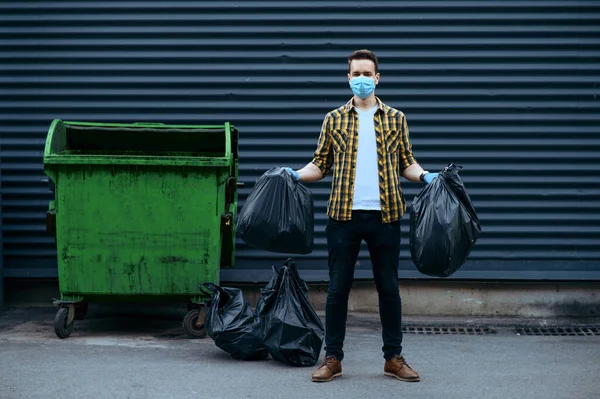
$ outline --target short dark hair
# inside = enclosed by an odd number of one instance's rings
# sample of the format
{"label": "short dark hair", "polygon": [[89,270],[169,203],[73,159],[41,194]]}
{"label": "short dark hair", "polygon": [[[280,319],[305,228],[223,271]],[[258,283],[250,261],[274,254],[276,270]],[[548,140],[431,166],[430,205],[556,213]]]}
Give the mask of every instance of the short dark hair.
{"label": "short dark hair", "polygon": [[360,49],[362,50],[357,50],[352,53],[348,58],[348,65],[349,71],[350,73],[351,63],[354,60],[370,60],[374,63],[375,67],[375,73],[378,73],[378,60],[376,56],[372,51],[365,49]]}

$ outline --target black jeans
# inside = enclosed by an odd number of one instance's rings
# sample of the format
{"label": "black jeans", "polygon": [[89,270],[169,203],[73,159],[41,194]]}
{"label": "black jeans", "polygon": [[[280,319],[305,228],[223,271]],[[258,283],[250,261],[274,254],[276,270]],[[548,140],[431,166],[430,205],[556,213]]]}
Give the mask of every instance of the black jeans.
{"label": "black jeans", "polygon": [[329,271],[330,279],[326,307],[326,324],[325,347],[326,356],[332,356],[341,361],[344,357],[343,344],[345,337],[349,295],[354,275],[354,270],[362,240],[366,241],[372,262],[374,279],[379,298],[379,309],[382,326],[383,350],[386,361],[402,353],[402,340],[401,321],[402,313],[398,282],[399,257],[401,237],[400,222],[382,223],[380,211],[353,211],[351,221],[337,221],[330,218],[326,229],[329,258]]}

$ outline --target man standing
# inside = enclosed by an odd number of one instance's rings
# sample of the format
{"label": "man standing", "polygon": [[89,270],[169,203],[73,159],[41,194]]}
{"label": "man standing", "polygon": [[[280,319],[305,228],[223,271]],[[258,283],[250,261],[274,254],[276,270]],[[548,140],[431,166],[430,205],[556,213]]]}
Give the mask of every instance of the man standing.
{"label": "man standing", "polygon": [[413,156],[406,119],[403,113],[382,103],[374,92],[380,78],[377,56],[369,50],[357,50],[348,57],[348,80],[354,96],[348,103],[328,113],[325,117],[313,160],[299,171],[284,168],[301,182],[314,182],[323,179],[335,164],[328,208],[329,221],[326,229],[330,280],[326,305],[325,360],[312,375],[313,382],[326,382],[342,375],[343,345],[345,337],[349,295],[361,242],[366,241],[372,262],[374,279],[379,298],[379,309],[383,332],[384,374],[405,381],[421,381],[418,373],[409,367],[402,355],[401,306],[398,284],[398,274],[401,233],[399,220],[405,212],[406,206],[400,184],[400,175],[410,181],[430,183],[438,175],[423,170]]}

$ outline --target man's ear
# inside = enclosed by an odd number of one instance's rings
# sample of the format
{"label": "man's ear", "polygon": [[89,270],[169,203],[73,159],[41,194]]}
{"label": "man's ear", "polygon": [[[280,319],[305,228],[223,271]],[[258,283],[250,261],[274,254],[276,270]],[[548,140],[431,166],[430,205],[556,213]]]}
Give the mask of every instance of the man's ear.
{"label": "man's ear", "polygon": [[380,77],[380,75],[378,72],[375,76],[375,84],[378,85]]}
{"label": "man's ear", "polygon": [[348,82],[350,82],[351,78],[350,73],[347,74]]}

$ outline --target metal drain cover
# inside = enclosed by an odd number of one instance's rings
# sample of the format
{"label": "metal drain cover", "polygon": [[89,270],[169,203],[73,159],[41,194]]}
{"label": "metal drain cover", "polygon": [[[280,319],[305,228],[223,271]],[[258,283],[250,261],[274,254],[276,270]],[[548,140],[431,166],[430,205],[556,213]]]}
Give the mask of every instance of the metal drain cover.
{"label": "metal drain cover", "polygon": [[439,327],[417,326],[407,326],[402,329],[403,333],[412,334],[437,335],[476,335],[495,334],[496,332],[490,328],[484,327]]}
{"label": "metal drain cover", "polygon": [[600,328],[594,327],[533,327],[524,327],[522,328],[515,328],[514,333],[518,335],[541,336],[600,336]]}

